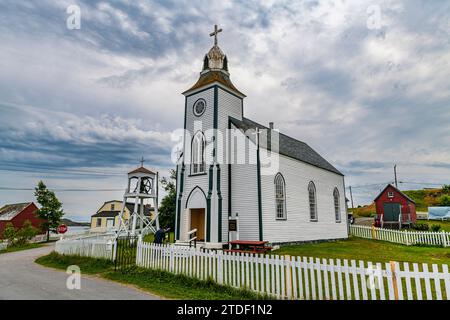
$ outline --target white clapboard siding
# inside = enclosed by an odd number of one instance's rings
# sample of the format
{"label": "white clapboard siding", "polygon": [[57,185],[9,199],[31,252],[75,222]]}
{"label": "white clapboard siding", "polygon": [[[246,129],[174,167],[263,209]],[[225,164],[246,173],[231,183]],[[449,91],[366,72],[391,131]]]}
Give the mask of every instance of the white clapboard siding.
{"label": "white clapboard siding", "polygon": [[450,275],[447,265],[409,264],[405,262],[401,264],[397,262],[377,263],[340,259],[320,259],[309,257],[296,257],[272,255],[226,253],[221,251],[205,250],[173,245],[160,245],[138,241],[136,263],[139,267],[164,270],[178,274],[182,274],[203,280],[210,279],[220,284],[238,288],[243,288],[280,299],[331,300],[450,300]]}
{"label": "white clapboard siding", "polygon": [[349,228],[351,235],[358,237],[369,239],[379,240],[408,245],[414,245],[418,244],[436,246],[441,246],[446,247],[450,246],[450,232],[428,232],[403,230],[405,231],[379,228],[367,226],[354,225],[350,225]]}
{"label": "white clapboard siding", "polygon": [[[77,239],[73,240],[69,239],[65,239],[56,241],[55,246],[55,252],[65,255],[75,255],[87,257],[108,259],[110,260],[114,260],[115,245],[115,241],[108,239],[99,239],[96,238],[92,239]],[[143,259],[145,257],[139,257],[139,259]]]}

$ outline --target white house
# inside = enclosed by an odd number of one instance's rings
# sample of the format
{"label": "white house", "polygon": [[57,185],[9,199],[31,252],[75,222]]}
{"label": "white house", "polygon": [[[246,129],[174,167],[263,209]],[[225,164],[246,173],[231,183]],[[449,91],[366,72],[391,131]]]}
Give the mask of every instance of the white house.
{"label": "white house", "polygon": [[[177,163],[177,180],[176,241],[188,242],[190,230],[197,229],[197,238],[209,247],[220,247],[231,239],[248,240],[266,240],[273,244],[348,238],[345,206],[344,175],[305,143],[282,134],[273,129],[272,123],[267,127],[244,117],[244,95],[231,83],[227,57],[217,45],[217,33],[221,31],[215,28],[215,44],[205,56],[199,79],[191,88],[184,92],[185,106],[183,151]],[[237,225],[237,231],[229,231],[230,224],[232,229]]]}

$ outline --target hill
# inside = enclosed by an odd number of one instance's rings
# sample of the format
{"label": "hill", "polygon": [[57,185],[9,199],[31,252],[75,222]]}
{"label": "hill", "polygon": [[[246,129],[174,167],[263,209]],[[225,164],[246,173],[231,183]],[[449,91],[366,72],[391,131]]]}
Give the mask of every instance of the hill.
{"label": "hill", "polygon": [[439,206],[440,197],[445,194],[449,194],[448,192],[444,192],[443,189],[424,189],[420,190],[416,190],[402,191],[407,195],[416,202],[416,211],[423,211],[428,212],[428,207],[433,206]]}
{"label": "hill", "polygon": [[88,222],[76,222],[66,218],[62,218],[61,221],[61,223],[66,225],[67,226],[90,226],[90,223]]}

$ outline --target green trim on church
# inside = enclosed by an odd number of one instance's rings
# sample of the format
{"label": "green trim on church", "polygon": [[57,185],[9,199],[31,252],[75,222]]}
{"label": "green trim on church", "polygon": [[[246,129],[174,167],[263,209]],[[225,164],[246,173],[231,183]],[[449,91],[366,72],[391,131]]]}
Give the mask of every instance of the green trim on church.
{"label": "green trim on church", "polygon": [[[176,227],[176,240],[180,240],[180,225],[181,211],[180,213],[181,207],[181,201],[183,193],[184,177],[185,166],[183,162],[180,176],[179,192],[178,197],[177,211],[176,222],[177,220]],[[178,171],[178,167],[177,165],[177,169]]]}
{"label": "green trim on church", "polygon": [[207,206],[207,210],[206,233],[206,241],[210,243],[211,223],[211,198],[212,194],[213,178],[213,165],[210,165],[209,172],[209,182],[208,187]]}
{"label": "green trim on church", "polygon": [[218,164],[216,164],[217,170],[217,185],[218,205],[218,242],[222,242],[222,198],[220,184],[220,178],[221,172],[220,165]]}

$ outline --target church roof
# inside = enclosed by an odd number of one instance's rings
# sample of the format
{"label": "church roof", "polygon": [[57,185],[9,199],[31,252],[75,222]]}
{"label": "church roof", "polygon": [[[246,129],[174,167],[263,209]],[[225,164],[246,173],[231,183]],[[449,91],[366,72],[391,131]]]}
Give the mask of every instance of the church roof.
{"label": "church roof", "polygon": [[142,166],[138,168],[129,172],[128,174],[138,173],[155,174],[155,173],[147,169]]}
{"label": "church roof", "polygon": [[[279,132],[279,154],[284,155],[315,166],[335,173],[343,176],[344,175],[308,145],[305,143],[283,134]],[[243,117],[243,121],[230,117],[230,121],[238,128],[243,130],[246,134],[248,138],[255,142],[256,136],[246,131],[250,129],[259,129],[272,130],[247,118]],[[260,146],[270,149],[269,144],[265,142],[265,139],[260,138]],[[270,134],[268,138],[270,142]]]}
{"label": "church roof", "polygon": [[218,82],[228,88],[245,97],[245,95],[236,88],[231,81],[229,76],[223,72],[219,70],[212,70],[201,74],[200,77],[196,83],[190,88],[184,92],[182,93],[185,94],[191,91],[205,86],[212,83],[217,82]]}

